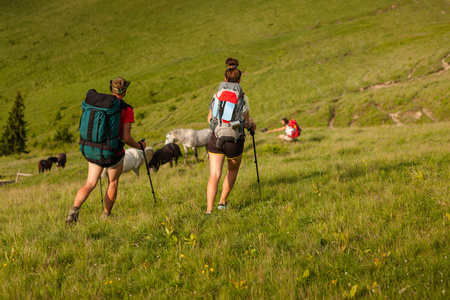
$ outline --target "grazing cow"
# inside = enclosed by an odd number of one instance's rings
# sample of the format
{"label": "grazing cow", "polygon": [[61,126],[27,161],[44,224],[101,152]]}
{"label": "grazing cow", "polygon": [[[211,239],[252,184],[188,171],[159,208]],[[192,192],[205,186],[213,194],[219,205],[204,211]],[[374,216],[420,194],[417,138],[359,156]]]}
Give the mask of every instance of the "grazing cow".
{"label": "grazing cow", "polygon": [[148,167],[153,169],[158,172],[160,165],[161,165],[169,162],[171,167],[173,166],[172,160],[173,161],[175,161],[176,166],[178,158],[182,156],[181,153],[180,148],[177,144],[173,143],[170,143],[159,149],[155,151],[151,160],[148,164]]}
{"label": "grazing cow", "polygon": [[[125,150],[125,154],[123,164],[123,168],[122,173],[124,173],[128,172],[132,170],[136,176],[139,176],[139,170],[144,160],[144,156],[142,150],[140,150],[133,148],[129,148]],[[146,147],[145,149],[146,159],[148,163],[151,159],[153,155],[153,148],[151,147]],[[108,170],[104,169],[101,176],[104,177],[108,177],[107,171]]]}
{"label": "grazing cow", "polygon": [[197,147],[205,147],[207,154],[207,146],[211,136],[212,130],[208,128],[208,129],[199,130],[189,129],[176,129],[171,131],[167,133],[166,138],[165,144],[173,143],[174,141],[178,140],[182,143],[184,148],[185,154],[184,165],[187,161],[187,154],[189,148],[193,149],[196,160],[198,164]]}
{"label": "grazing cow", "polygon": [[39,173],[43,173],[47,170],[50,171],[52,166],[53,161],[54,162],[56,163],[57,159],[56,157],[50,157],[46,160],[40,160],[38,164],[38,171]]}
{"label": "grazing cow", "polygon": [[65,168],[65,165],[67,161],[67,158],[65,153],[60,153],[58,156],[58,158],[56,164],[58,168],[63,167],[61,168]]}
{"label": "grazing cow", "polygon": [[57,157],[50,157],[46,160],[51,160],[53,164],[54,163],[57,163],[58,159]]}

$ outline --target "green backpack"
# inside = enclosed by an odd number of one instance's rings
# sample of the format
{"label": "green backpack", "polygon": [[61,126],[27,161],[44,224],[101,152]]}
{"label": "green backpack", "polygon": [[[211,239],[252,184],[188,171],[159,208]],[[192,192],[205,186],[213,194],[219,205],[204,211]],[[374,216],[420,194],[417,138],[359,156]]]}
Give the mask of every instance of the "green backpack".
{"label": "green backpack", "polygon": [[82,113],[79,126],[80,138],[79,144],[81,152],[87,161],[94,163],[103,167],[108,167],[114,165],[121,159],[123,155],[118,155],[123,148],[123,143],[119,135],[119,129],[121,110],[121,101],[113,95],[99,93],[92,89],[87,92],[86,98],[82,103]]}

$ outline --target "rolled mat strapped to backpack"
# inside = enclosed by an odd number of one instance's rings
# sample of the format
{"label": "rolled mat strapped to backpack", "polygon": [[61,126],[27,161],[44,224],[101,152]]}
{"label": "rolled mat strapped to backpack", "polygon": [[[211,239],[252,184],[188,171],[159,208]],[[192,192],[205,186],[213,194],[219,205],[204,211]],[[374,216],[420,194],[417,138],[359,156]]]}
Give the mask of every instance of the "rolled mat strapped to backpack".
{"label": "rolled mat strapped to backpack", "polygon": [[87,92],[86,98],[82,103],[82,114],[80,120],[79,130],[80,134],[80,150],[87,161],[94,163],[103,167],[108,167],[117,163],[123,156],[119,154],[123,148],[123,143],[120,138],[119,131],[121,108],[121,101],[113,95],[99,93],[92,89]]}

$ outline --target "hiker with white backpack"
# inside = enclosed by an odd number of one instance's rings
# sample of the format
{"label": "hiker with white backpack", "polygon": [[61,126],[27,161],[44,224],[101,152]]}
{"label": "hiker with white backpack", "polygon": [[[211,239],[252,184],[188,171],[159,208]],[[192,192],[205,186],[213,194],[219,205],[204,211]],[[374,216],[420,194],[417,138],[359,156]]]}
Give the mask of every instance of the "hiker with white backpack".
{"label": "hiker with white backpack", "polygon": [[123,161],[125,153],[124,148],[124,143],[134,148],[141,149],[145,149],[146,145],[144,140],[137,142],[131,135],[131,124],[134,123],[134,115],[133,108],[124,102],[124,98],[130,82],[121,77],[118,77],[110,81],[110,89],[112,95],[99,93],[92,89],[88,91],[86,98],[82,104],[83,112],[80,121],[79,132],[80,130],[80,150],[88,162],[88,174],[86,183],[79,190],[75,198],[74,204],[65,222],[71,224],[77,222],[79,211],[82,205],[97,184],[104,168],[106,168],[108,173],[108,187],[104,197],[105,203],[103,217],[109,217],[117,195],[118,183],[123,167]]}
{"label": "hiker with white backpack", "polygon": [[279,128],[267,131],[266,133],[270,133],[274,132],[285,131],[286,134],[283,134],[279,135],[279,139],[280,139],[284,142],[289,142],[296,141],[302,130],[301,129],[298,125],[296,121],[296,120],[293,119],[289,121],[287,118],[282,118],[281,122],[283,126]]}
{"label": "hiker with white backpack", "polygon": [[228,171],[223,183],[218,209],[227,209],[227,198],[231,191],[235,183],[241,162],[245,139],[244,128],[253,131],[256,129],[256,124],[249,120],[249,108],[248,97],[244,94],[240,85],[240,80],[242,73],[238,68],[239,64],[237,59],[229,58],[225,61],[228,67],[226,71],[224,81],[219,85],[218,92],[215,93],[210,103],[207,120],[210,126],[213,131],[208,144],[208,151],[210,159],[210,175],[207,186],[207,207],[206,214],[211,214],[214,204],[218,189],[218,184],[221,177],[224,162],[226,157],[228,165]]}

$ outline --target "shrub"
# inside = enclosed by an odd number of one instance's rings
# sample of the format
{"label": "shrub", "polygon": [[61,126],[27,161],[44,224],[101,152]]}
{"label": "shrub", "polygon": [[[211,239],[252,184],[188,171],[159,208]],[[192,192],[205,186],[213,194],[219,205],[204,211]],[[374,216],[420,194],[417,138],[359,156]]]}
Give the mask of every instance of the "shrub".
{"label": "shrub", "polygon": [[74,140],[74,136],[69,130],[68,126],[63,126],[65,127],[59,127],[59,128],[56,133],[53,140],[59,142],[70,143]]}

